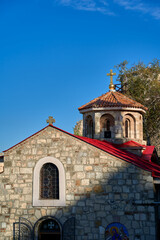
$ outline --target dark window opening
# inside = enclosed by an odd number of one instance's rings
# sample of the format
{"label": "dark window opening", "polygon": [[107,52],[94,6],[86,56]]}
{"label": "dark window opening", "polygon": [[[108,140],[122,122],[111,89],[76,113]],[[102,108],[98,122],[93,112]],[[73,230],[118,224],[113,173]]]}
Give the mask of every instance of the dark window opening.
{"label": "dark window opening", "polygon": [[110,121],[108,119],[106,125],[107,131],[110,131]]}
{"label": "dark window opening", "polygon": [[86,119],[86,131],[85,135],[86,137],[93,138],[94,134],[93,127],[93,121],[91,116],[88,116]]}
{"label": "dark window opening", "polygon": [[40,198],[45,199],[59,199],[59,174],[58,169],[54,164],[50,163],[45,163],[47,164],[44,164],[41,170],[40,175],[40,185],[41,183],[40,190]]}
{"label": "dark window opening", "polygon": [[47,240],[45,239],[49,240],[51,239],[60,240],[61,238],[61,232],[59,224],[54,220],[53,219],[50,219],[43,221],[40,226],[39,229],[39,236],[38,240]]}
{"label": "dark window opening", "polygon": [[127,118],[125,121],[125,137],[128,138],[129,137],[130,129],[130,122]]}
{"label": "dark window opening", "polygon": [[105,131],[104,134],[104,138],[111,138],[111,131]]}

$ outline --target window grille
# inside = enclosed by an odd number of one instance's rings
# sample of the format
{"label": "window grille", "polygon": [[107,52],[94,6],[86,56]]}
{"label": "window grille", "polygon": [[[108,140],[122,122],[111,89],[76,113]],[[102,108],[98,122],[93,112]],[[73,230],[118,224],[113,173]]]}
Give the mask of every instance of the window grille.
{"label": "window grille", "polygon": [[45,163],[41,169],[40,176],[40,185],[41,183],[40,190],[40,198],[43,199],[59,199],[59,174],[58,169],[54,164],[50,163]]}

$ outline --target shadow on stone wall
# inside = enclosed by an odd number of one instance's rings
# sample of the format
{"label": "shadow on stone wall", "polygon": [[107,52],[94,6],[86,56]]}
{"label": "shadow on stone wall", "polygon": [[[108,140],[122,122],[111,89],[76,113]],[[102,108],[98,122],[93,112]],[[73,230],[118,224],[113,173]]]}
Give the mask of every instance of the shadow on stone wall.
{"label": "shadow on stone wall", "polygon": [[[113,165],[113,172],[108,172],[104,173],[104,178],[99,180],[99,183],[94,185],[91,189],[85,188],[86,193],[82,194],[75,194],[78,200],[72,208],[72,215],[76,217],[77,236],[83,234],[87,237],[82,239],[105,239],[104,237],[105,229],[107,225],[113,222],[119,222],[124,225],[125,225],[128,230],[131,239],[137,240],[142,238],[140,236],[148,236],[148,238],[155,235],[155,228],[154,207],[149,205],[154,201],[153,183],[152,182],[151,174],[144,171],[138,168],[133,165],[129,165],[129,167],[119,167],[119,172]],[[93,233],[92,227],[96,227],[95,228]]]}
{"label": "shadow on stone wall", "polygon": [[[73,184],[72,192],[67,195],[67,206],[62,208],[52,207],[36,208],[35,215],[31,219],[34,224],[36,215],[37,220],[40,216],[51,215],[57,218],[62,225],[63,225],[68,218],[75,217],[76,223],[76,240],[91,240],[96,239],[105,240],[105,230],[108,224],[115,222],[118,222],[124,225],[128,231],[130,240],[151,239],[155,239],[155,222],[154,207],[150,205],[154,200],[153,184],[151,174],[140,169],[130,164],[124,162],[120,160],[119,162],[112,159],[113,165],[109,172],[107,164],[103,166],[103,173],[98,170],[99,166],[97,166],[94,179],[90,177],[90,181],[97,182],[97,184],[88,183],[83,181],[84,192],[77,191]],[[76,179],[76,184],[79,190],[83,179]],[[75,178],[74,171],[72,176],[74,184]],[[88,171],[88,176],[94,172]],[[72,183],[72,180],[68,181]]]}

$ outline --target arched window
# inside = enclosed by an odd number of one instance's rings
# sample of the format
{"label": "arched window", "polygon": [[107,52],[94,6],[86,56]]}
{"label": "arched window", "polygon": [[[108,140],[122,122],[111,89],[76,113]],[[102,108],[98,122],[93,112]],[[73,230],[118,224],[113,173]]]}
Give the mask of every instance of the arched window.
{"label": "arched window", "polygon": [[100,121],[100,129],[102,136],[102,137],[106,138],[110,138],[113,137],[113,130],[114,132],[113,128],[115,124],[115,122],[114,117],[110,114],[105,114],[101,116]]}
{"label": "arched window", "polygon": [[66,182],[65,184],[65,173],[63,165],[59,160],[53,157],[48,156],[41,159],[37,162],[34,169],[33,182],[33,206],[65,206]]}
{"label": "arched window", "polygon": [[126,138],[135,139],[136,137],[136,120],[134,116],[130,114],[126,114],[123,119],[123,136]]}
{"label": "arched window", "polygon": [[58,169],[55,164],[50,163],[45,163],[41,169],[40,174],[40,198],[43,199],[59,199],[59,173]]}
{"label": "arched window", "polygon": [[128,138],[130,134],[130,121],[131,120],[127,119],[125,121],[125,137]]}
{"label": "arched window", "polygon": [[85,134],[86,138],[87,137],[93,138],[93,121],[91,116],[89,115],[88,117],[87,115],[85,129],[86,129]]}

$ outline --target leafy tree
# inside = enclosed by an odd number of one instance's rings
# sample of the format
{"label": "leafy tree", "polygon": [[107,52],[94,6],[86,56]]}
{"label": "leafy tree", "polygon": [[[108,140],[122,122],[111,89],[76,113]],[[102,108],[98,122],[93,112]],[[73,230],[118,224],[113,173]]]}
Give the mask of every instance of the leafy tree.
{"label": "leafy tree", "polygon": [[83,134],[83,120],[79,120],[76,124],[74,128],[73,127],[74,135],[82,136]]}
{"label": "leafy tree", "polygon": [[[142,62],[135,64],[129,68],[127,66],[128,62],[124,61],[114,67],[119,70],[119,74],[117,79],[120,83],[120,86],[118,90],[133,99],[147,107],[148,109],[144,117],[144,138],[147,139],[147,143],[150,144],[160,145],[160,64],[159,60],[156,59],[147,65]],[[117,88],[118,86],[119,84],[117,84]]]}

